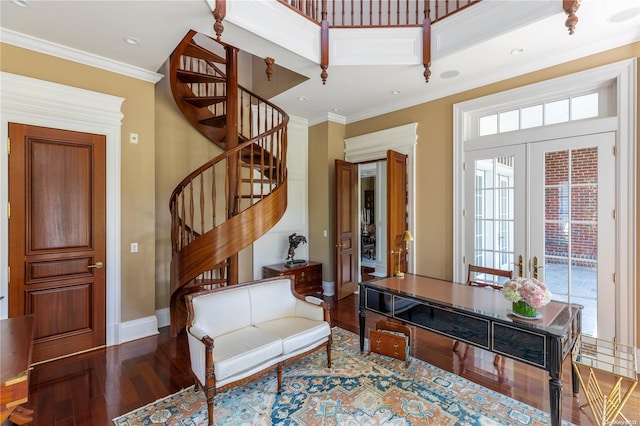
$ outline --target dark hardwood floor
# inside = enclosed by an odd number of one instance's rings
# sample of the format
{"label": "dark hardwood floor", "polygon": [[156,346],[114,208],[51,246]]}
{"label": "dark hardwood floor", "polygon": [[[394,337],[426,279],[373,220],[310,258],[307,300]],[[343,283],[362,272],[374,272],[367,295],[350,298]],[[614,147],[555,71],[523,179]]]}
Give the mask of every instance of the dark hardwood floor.
{"label": "dark hardwood floor", "polygon": [[[32,370],[30,384],[30,400],[24,406],[35,409],[34,425],[111,425],[113,418],[194,384],[190,375],[187,343],[184,331],[176,338],[170,338],[167,326],[155,336],[38,365]],[[413,356],[537,408],[548,411],[548,373],[504,358],[498,370],[493,365],[493,354],[461,344],[457,354],[451,353],[452,340],[421,330],[414,329]],[[586,401],[572,397],[571,387],[571,363],[568,357],[564,364],[563,419],[578,425],[593,424],[587,414],[590,410],[581,411],[578,406]],[[353,295],[338,303],[332,302],[332,324],[353,332],[358,331],[357,297]],[[636,390],[623,411],[632,424],[640,424],[640,390]],[[606,391],[613,385],[613,379],[605,379],[600,382]],[[372,326],[377,317],[367,314],[367,326]]]}

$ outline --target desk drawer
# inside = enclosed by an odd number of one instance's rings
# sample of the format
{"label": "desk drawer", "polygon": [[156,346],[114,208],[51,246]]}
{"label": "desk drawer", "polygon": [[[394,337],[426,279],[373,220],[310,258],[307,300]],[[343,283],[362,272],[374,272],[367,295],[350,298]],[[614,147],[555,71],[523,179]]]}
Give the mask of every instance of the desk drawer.
{"label": "desk drawer", "polygon": [[548,369],[546,357],[547,352],[546,341],[546,337],[538,333],[527,331],[504,324],[494,323],[493,351],[536,366],[544,369]]}
{"label": "desk drawer", "polygon": [[393,305],[395,309],[393,317],[400,320],[453,338],[461,341],[473,344],[486,349],[490,349],[490,321],[461,313],[449,310],[445,307],[417,301],[397,296],[393,296]]}

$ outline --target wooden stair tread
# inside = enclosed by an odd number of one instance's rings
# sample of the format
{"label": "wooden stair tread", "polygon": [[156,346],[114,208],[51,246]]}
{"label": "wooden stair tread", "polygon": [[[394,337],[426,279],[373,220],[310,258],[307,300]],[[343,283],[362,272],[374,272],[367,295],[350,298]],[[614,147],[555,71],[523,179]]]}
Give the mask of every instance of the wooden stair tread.
{"label": "wooden stair tread", "polygon": [[226,63],[226,59],[192,42],[186,45],[183,55],[192,57],[211,61],[217,63],[224,64]]}
{"label": "wooden stair tread", "polygon": [[226,96],[204,96],[202,97],[183,97],[182,99],[186,102],[192,105],[200,108],[205,107],[226,101]]}
{"label": "wooden stair tread", "polygon": [[221,115],[219,116],[212,116],[212,117],[201,120],[198,122],[204,125],[219,128],[223,128],[226,124],[226,115]]}
{"label": "wooden stair tread", "polygon": [[222,83],[226,82],[226,78],[223,76],[219,76],[213,75],[194,72],[193,71],[177,70],[177,76],[180,81],[184,83]]}

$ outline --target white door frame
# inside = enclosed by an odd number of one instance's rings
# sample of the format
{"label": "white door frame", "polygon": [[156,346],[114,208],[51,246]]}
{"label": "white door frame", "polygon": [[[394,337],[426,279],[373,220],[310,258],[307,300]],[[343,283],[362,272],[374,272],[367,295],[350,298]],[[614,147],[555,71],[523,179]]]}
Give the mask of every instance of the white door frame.
{"label": "white door frame", "polygon": [[[637,346],[637,321],[636,306],[637,278],[636,274],[637,226],[636,198],[637,190],[636,156],[637,84],[637,60],[634,58],[507,91],[468,101],[454,105],[454,136],[453,169],[454,195],[453,199],[454,223],[453,275],[455,281],[465,281],[465,266],[463,262],[465,233],[463,212],[464,208],[464,143],[476,136],[474,118],[484,110],[513,106],[519,106],[543,96],[577,92],[608,85],[613,82],[615,89],[615,105],[613,109],[617,115],[604,120],[614,120],[617,135],[616,176],[617,189],[616,198],[617,217],[616,226],[616,248],[618,255],[616,266],[617,282],[616,309],[617,339],[620,343]],[[588,127],[590,122],[586,119],[581,126]],[[559,134],[554,137],[567,137],[571,134]],[[541,131],[553,131],[553,125]],[[560,129],[575,128],[571,126],[559,126]]]}
{"label": "white door frame", "polygon": [[13,122],[23,124],[105,135],[106,139],[107,185],[106,204],[107,233],[106,274],[106,339],[107,347],[121,343],[120,329],[121,317],[120,312],[121,276],[120,257],[121,225],[120,214],[121,197],[120,180],[120,161],[121,121],[123,117],[121,108],[124,98],[58,84],[8,73],[0,72],[0,149],[0,207],[0,252],[0,295],[5,296],[0,302],[0,318],[7,318],[8,314],[8,223],[7,210],[4,206],[8,206],[8,158],[7,154],[8,123]]}
{"label": "white door frame", "polygon": [[[344,155],[345,161],[353,163],[386,159],[388,150],[392,150],[407,156],[408,225],[408,230],[415,236],[415,152],[417,141],[417,123],[411,123],[405,125],[344,139],[345,146]],[[415,269],[415,261],[418,256],[415,243],[409,253],[407,267],[407,272],[413,273]]]}

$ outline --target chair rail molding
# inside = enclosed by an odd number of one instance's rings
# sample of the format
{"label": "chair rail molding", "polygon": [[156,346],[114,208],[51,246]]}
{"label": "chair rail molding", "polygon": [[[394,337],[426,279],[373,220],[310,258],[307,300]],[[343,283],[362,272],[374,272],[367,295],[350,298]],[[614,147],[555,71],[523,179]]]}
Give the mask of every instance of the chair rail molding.
{"label": "chair rail molding", "polygon": [[[107,346],[121,344],[120,319],[121,274],[120,259],[121,223],[120,216],[121,204],[120,173],[121,165],[120,161],[121,123],[123,116],[121,109],[124,98],[35,79],[0,71],[0,95],[2,102],[0,109],[0,151],[7,153],[8,123],[17,123],[105,135],[106,139],[107,183],[107,242],[106,265],[106,314]],[[8,226],[7,209],[3,207],[0,211],[0,265],[0,295],[6,295],[8,291]],[[0,205],[6,206],[8,202],[8,155],[0,155]],[[0,303],[0,318],[8,318],[8,301],[5,297]]]}

